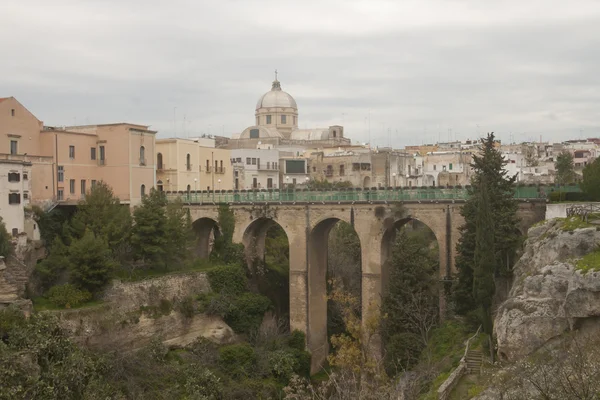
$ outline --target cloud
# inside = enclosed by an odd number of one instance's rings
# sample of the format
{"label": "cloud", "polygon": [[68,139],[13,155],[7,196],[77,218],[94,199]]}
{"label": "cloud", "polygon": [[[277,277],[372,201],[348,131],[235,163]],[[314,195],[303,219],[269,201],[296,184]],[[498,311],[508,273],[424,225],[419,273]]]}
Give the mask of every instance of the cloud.
{"label": "cloud", "polygon": [[570,2],[545,0],[481,2],[463,0],[397,1],[255,1],[243,0],[203,1],[75,0],[24,0],[4,5],[0,20],[0,46],[4,56],[0,66],[0,96],[15,96],[47,124],[98,123],[125,121],[152,125],[163,137],[177,133],[237,133],[254,122],[254,106],[259,96],[268,90],[276,67],[284,89],[295,97],[299,106],[301,127],[324,126],[344,122],[346,135],[360,142],[368,140],[368,115],[374,144],[400,146],[454,137],[465,139],[494,129],[506,141],[509,136],[561,140],[577,137],[582,128],[587,136],[600,136],[600,16],[600,4],[595,0]]}

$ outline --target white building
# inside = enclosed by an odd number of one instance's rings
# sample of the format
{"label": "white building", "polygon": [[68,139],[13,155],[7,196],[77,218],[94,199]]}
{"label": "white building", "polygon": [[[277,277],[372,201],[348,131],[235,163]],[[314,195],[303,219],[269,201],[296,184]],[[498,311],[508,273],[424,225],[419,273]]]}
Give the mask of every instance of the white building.
{"label": "white building", "polygon": [[238,190],[261,189],[276,189],[280,187],[279,176],[279,150],[270,148],[265,148],[261,149],[237,149],[231,150],[231,158],[234,171],[234,183],[233,188]]}
{"label": "white building", "polygon": [[8,232],[14,236],[25,231],[25,221],[24,206],[29,204],[31,192],[31,174],[32,162],[17,160],[5,159],[0,161],[0,214]]}

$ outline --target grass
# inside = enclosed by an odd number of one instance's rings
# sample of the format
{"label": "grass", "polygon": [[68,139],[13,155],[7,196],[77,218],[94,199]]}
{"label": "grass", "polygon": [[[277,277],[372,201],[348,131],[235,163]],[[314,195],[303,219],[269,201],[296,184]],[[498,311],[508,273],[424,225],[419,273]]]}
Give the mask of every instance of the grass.
{"label": "grass", "polygon": [[586,255],[582,258],[576,262],[576,269],[582,271],[584,274],[591,271],[596,272],[600,271],[600,249],[593,252]]}
{"label": "grass", "polygon": [[104,303],[100,300],[94,300],[84,303],[78,305],[70,308],[60,307],[50,302],[47,298],[40,296],[32,299],[34,311],[41,311],[60,310],[77,309],[93,307]]}
{"label": "grass", "polygon": [[134,282],[174,274],[193,272],[203,272],[215,267],[207,260],[199,259],[191,263],[187,263],[174,268],[167,268],[155,266],[148,268],[143,268],[135,270],[131,272],[120,268],[115,275],[114,279],[118,279],[124,282]]}
{"label": "grass", "polygon": [[574,216],[568,218],[560,219],[563,223],[561,227],[562,230],[567,232],[571,232],[577,229],[587,228],[591,227],[595,226],[591,224],[584,221],[578,216]]}

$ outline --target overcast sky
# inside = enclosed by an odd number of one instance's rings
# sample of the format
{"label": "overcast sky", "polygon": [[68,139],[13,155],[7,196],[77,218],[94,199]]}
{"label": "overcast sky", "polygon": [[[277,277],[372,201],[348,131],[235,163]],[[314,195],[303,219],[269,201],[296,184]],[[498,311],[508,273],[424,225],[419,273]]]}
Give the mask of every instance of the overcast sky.
{"label": "overcast sky", "polygon": [[127,121],[149,125],[163,137],[176,135],[210,133],[230,136],[253,124],[256,100],[270,88],[276,68],[283,88],[298,101],[300,127],[323,127],[344,122],[346,136],[361,142],[368,141],[367,118],[370,114],[371,143],[399,147],[441,140],[472,138],[487,131],[496,131],[502,140],[560,139],[600,136],[600,0],[519,0],[485,1],[419,0],[369,1],[333,0],[272,1],[226,0],[17,0],[0,4],[0,97],[14,96],[49,126]]}

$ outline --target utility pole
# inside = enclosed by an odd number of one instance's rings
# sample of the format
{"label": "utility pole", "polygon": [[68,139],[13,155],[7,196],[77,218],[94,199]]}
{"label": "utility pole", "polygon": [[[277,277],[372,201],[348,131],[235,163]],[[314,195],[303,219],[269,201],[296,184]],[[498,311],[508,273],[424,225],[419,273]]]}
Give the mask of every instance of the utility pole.
{"label": "utility pole", "polygon": [[211,157],[212,181],[212,187],[211,185],[212,192],[213,204],[214,202],[214,175],[215,171],[214,160],[214,151],[211,151]]}

